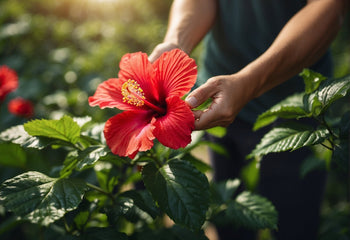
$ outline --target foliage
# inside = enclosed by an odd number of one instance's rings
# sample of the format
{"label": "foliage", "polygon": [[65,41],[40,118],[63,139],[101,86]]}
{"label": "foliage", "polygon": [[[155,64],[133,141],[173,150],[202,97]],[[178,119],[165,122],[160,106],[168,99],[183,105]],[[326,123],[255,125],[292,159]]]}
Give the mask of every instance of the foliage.
{"label": "foliage", "polygon": [[[116,76],[118,69],[118,61],[125,53],[141,51],[149,53],[163,37],[166,29],[166,17],[171,1],[163,1],[156,4],[152,1],[123,0],[106,2],[78,0],[71,1],[67,0],[57,1],[30,0],[25,2],[18,0],[12,1],[0,1],[1,12],[0,17],[0,65],[7,65],[16,71],[20,77],[20,85],[18,90],[11,95],[22,97],[31,100],[35,105],[36,117],[56,118],[68,113],[78,116],[88,115],[100,121],[105,119],[104,113],[88,108],[86,104],[87,99],[96,89],[97,85],[109,77]],[[0,118],[0,131],[22,121],[8,114],[5,108],[1,108],[0,114],[7,117]]]}
{"label": "foliage", "polygon": [[[267,228],[277,228],[277,211],[267,199],[248,192],[241,193],[232,198],[239,185],[239,180],[229,181],[220,185],[210,184],[205,174],[196,168],[191,162],[199,161],[191,153],[191,149],[202,143],[199,139],[186,148],[178,151],[172,150],[159,144],[148,152],[140,153],[135,159],[123,158],[113,155],[105,145],[100,124],[93,123],[89,117],[73,118],[66,115],[58,120],[33,120],[21,125],[13,127],[0,134],[0,139],[7,144],[18,144],[25,149],[32,148],[39,150],[51,147],[51,151],[62,149],[66,152],[65,160],[51,171],[52,177],[37,171],[29,171],[4,181],[0,188],[0,202],[5,209],[21,219],[56,230],[56,237],[67,236],[85,238],[86,231],[105,235],[105,239],[111,239],[120,236],[124,239],[138,239],[137,234],[147,231],[149,236],[159,234],[164,238],[175,230],[178,234],[182,228],[181,234],[192,236],[196,239],[206,239],[201,229],[205,221],[215,218],[219,214],[225,213],[228,220],[252,229]],[[160,222],[165,213],[177,224],[172,228],[168,229]],[[145,188],[131,188],[129,186],[140,181],[144,182]],[[18,139],[18,129],[26,134]],[[178,239],[175,234],[173,239]]]}
{"label": "foliage", "polygon": [[[301,176],[305,176],[310,171],[328,165],[331,172],[335,172],[339,186],[344,186],[349,190],[349,165],[350,159],[349,152],[350,130],[350,110],[348,102],[350,93],[350,75],[342,78],[334,79],[327,79],[318,73],[306,69],[300,74],[304,78],[305,86],[305,92],[290,96],[259,116],[253,128],[258,129],[270,124],[279,120],[278,124],[273,127],[261,140],[261,141],[248,156],[248,158],[260,158],[267,154],[275,152],[292,151],[304,147],[309,147],[318,145],[331,152],[330,163],[324,164],[316,155],[307,159],[301,169]],[[336,224],[331,224],[325,220],[325,225],[321,232],[321,239],[339,239],[341,234],[347,240],[350,236],[348,231],[343,232],[344,229],[348,229],[348,223],[340,222]],[[348,208],[350,195],[346,196],[350,192],[343,192],[344,196],[334,203],[329,203],[336,206],[343,205],[346,210]],[[336,214],[328,211],[327,215],[331,218],[342,218],[346,215],[349,219],[349,211],[339,212]],[[308,119],[309,121],[300,123],[300,119]]]}
{"label": "foliage", "polygon": [[[88,107],[87,99],[96,89],[97,85],[118,72],[118,61],[124,53],[140,51],[149,53],[157,43],[161,42],[165,32],[171,0],[120,0],[116,1],[72,0],[49,1],[39,0],[0,1],[0,65],[7,65],[16,71],[19,77],[19,88],[10,94],[0,106],[0,216],[0,239],[129,239],[207,239],[202,232],[208,220],[220,224],[229,222],[251,228],[276,228],[277,214],[267,200],[252,193],[238,191],[239,179],[218,183],[211,183],[205,175],[212,169],[192,154],[192,150],[205,145],[224,155],[225,151],[221,146],[199,140],[202,133],[193,134],[194,143],[179,151],[170,150],[158,144],[149,152],[139,156],[135,161],[115,156],[106,148],[102,130],[106,119],[116,113],[112,110],[102,111]],[[325,218],[330,217],[322,233],[325,239],[334,239],[332,233],[342,236],[347,232],[340,225],[348,218],[348,207],[337,203],[340,214],[328,214],[335,204],[341,183],[337,182],[331,188]],[[347,32],[343,33],[344,38],[335,42],[336,74],[341,77],[349,73],[349,61]],[[22,97],[34,103],[33,121],[12,115],[5,106],[14,97]],[[290,104],[275,112],[291,118],[298,117],[308,111],[301,108],[305,101],[297,97],[298,104]],[[305,165],[303,174],[323,164],[311,160]],[[166,213],[177,223],[170,226],[163,222]],[[217,136],[225,134],[220,127],[209,132]],[[273,114],[266,113],[266,125],[277,117]],[[346,129],[348,117],[344,115],[343,122],[338,124]],[[346,157],[341,161],[336,161],[341,170],[346,162]],[[344,151],[336,150],[333,155],[343,156]],[[343,142],[334,147],[340,149],[347,145]],[[199,50],[192,55],[197,60]],[[293,106],[297,113],[287,109]],[[316,112],[323,108],[314,106]]]}
{"label": "foliage", "polygon": [[332,119],[332,125],[328,124],[326,114],[331,105],[340,99],[348,95],[350,87],[350,76],[338,79],[327,79],[318,73],[312,72],[311,70],[305,69],[301,74],[305,82],[305,92],[287,98],[259,116],[253,128],[258,129],[274,122],[277,118],[292,119],[310,118],[315,120],[315,124],[308,125],[294,122],[285,122],[275,127],[263,137],[261,141],[248,157],[262,156],[272,152],[279,152],[291,150],[295,150],[302,147],[321,144],[334,152],[333,161],[337,162],[341,161],[343,155],[345,158],[348,152],[343,145],[344,141],[348,141],[349,127],[349,118],[350,110],[348,109],[336,119]]}

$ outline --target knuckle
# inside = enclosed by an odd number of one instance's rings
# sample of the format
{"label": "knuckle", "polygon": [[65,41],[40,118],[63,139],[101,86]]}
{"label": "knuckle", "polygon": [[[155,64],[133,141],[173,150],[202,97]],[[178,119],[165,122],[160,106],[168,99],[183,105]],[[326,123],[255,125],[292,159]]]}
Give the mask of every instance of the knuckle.
{"label": "knuckle", "polygon": [[219,88],[224,85],[225,81],[225,79],[221,77],[214,77],[208,80],[208,81],[213,87],[218,88]]}

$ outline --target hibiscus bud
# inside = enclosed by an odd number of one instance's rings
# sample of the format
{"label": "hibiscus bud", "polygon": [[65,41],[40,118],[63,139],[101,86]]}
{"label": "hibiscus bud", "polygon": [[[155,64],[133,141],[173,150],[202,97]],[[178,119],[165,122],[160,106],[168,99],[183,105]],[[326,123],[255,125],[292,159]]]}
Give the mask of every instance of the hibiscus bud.
{"label": "hibiscus bud", "polygon": [[7,94],[8,94],[18,88],[18,80],[17,73],[13,70],[6,66],[0,66],[0,101],[4,100]]}
{"label": "hibiscus bud", "polygon": [[8,107],[9,112],[17,116],[28,118],[30,118],[33,116],[34,112],[33,103],[32,105],[31,101],[20,98],[17,98],[13,99],[9,102]]}

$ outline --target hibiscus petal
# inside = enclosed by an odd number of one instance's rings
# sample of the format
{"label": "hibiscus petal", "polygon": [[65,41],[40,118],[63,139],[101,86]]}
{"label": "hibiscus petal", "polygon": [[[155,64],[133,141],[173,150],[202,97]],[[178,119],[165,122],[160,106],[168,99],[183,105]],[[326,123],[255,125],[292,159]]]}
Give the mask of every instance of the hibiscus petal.
{"label": "hibiscus petal", "polygon": [[133,105],[123,102],[123,96],[121,91],[124,81],[120,79],[116,78],[112,78],[105,81],[100,84],[99,85],[94,95],[88,99],[89,101],[90,106],[97,106],[97,105],[101,108],[115,108],[113,107],[123,110],[134,110],[139,109],[139,108]]}
{"label": "hibiscus petal", "polygon": [[104,132],[107,144],[110,148],[113,153],[122,156],[128,156],[132,158],[136,155],[138,151],[145,151],[151,149],[153,145],[153,139],[155,138],[152,132],[154,128],[155,128],[153,124],[155,120],[153,117],[151,112],[147,111],[125,111],[121,113],[116,115],[108,120],[105,125]]}
{"label": "hibiscus petal", "polygon": [[153,102],[157,102],[159,99],[158,94],[156,90],[153,86],[154,84],[152,78],[152,73],[153,69],[152,65],[149,61],[146,53],[137,52],[135,53],[131,53],[125,54],[122,58],[120,62],[120,70],[118,74],[119,78],[127,80],[129,79],[134,80],[139,84],[143,91],[147,100]]}
{"label": "hibiscus petal", "polygon": [[185,102],[177,96],[173,96],[166,99],[167,105],[167,111],[166,115],[156,119],[155,128],[153,132],[156,138],[164,145],[171,148],[176,149],[184,147],[191,142],[191,133],[194,129],[194,116],[192,112]]}
{"label": "hibiscus petal", "polygon": [[184,52],[179,49],[175,49],[171,51],[163,53],[153,64],[154,72],[154,78],[156,82],[158,88],[158,92],[162,93],[161,99],[164,99],[169,96],[176,95],[181,97],[190,91],[194,85],[197,77],[197,67],[195,61],[191,58]]}

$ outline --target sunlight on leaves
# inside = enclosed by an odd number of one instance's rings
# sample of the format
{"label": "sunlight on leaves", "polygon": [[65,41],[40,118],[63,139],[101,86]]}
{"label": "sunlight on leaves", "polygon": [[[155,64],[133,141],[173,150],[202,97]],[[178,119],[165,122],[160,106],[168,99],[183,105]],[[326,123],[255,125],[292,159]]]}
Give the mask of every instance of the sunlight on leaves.
{"label": "sunlight on leaves", "polygon": [[59,219],[67,212],[76,208],[81,201],[84,194],[87,188],[84,182],[80,180],[66,179],[51,178],[41,173],[32,171],[21,174],[8,180],[3,183],[0,188],[0,203],[4,205],[6,209],[11,211],[22,218],[30,221],[33,223],[38,223],[45,226]]}

